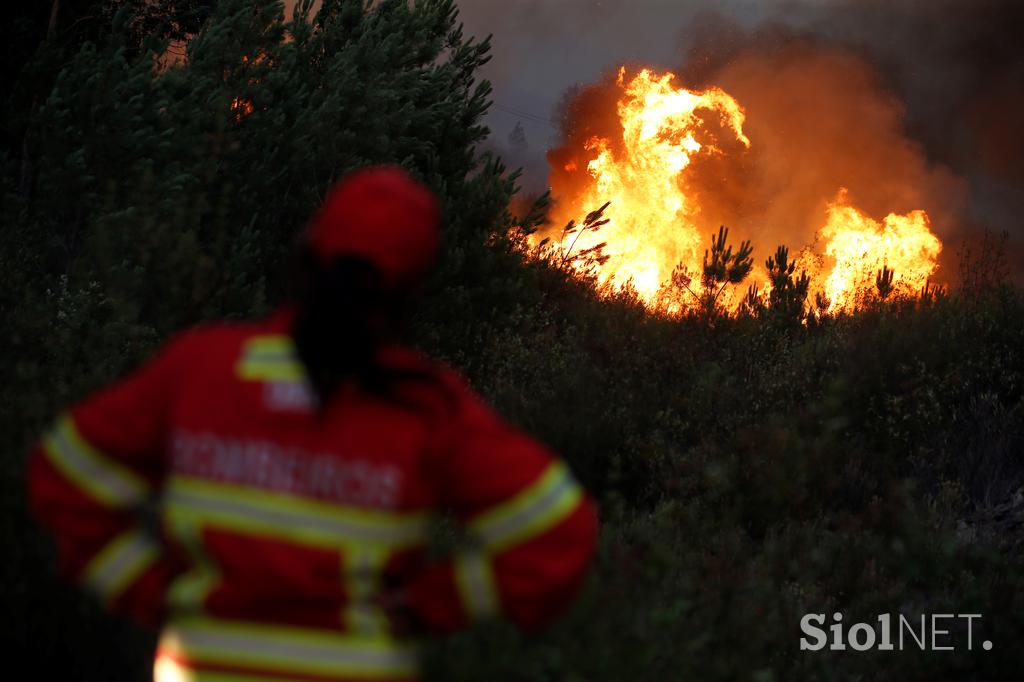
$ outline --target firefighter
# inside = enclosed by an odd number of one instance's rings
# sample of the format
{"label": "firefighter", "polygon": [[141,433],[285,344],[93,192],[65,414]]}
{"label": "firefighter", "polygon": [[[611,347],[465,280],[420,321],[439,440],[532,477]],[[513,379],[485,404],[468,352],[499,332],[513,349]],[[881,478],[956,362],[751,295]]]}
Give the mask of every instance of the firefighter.
{"label": "firefighter", "polygon": [[[158,682],[186,680],[279,681],[416,680],[419,644],[427,634],[450,632],[480,619],[503,617],[525,628],[539,627],[560,613],[578,586],[596,546],[596,510],[565,464],[540,444],[505,423],[453,373],[397,342],[397,324],[412,292],[431,268],[438,247],[440,214],[436,196],[396,166],[355,171],[335,186],[303,235],[301,273],[291,300],[262,322],[206,325],[177,335],[136,372],[69,409],[41,441],[30,460],[29,491],[34,515],[56,538],[60,571],[94,591],[111,609],[160,629],[153,675]],[[458,521],[466,536],[448,558],[428,558],[429,529],[440,511]],[[159,523],[146,524],[140,508],[155,508]]]}

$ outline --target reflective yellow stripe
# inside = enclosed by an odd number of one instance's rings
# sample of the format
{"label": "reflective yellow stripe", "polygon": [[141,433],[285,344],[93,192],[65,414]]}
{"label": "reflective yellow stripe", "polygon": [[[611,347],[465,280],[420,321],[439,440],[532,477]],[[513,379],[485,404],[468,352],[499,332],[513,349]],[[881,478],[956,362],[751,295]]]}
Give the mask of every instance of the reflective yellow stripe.
{"label": "reflective yellow stripe", "polygon": [[499,614],[500,601],[489,557],[479,550],[467,550],[456,555],[454,562],[455,583],[467,614],[474,620],[484,619]]}
{"label": "reflective yellow stripe", "polygon": [[246,350],[263,353],[271,353],[278,352],[287,353],[293,351],[294,345],[290,336],[286,334],[265,334],[250,337],[245,343]]}
{"label": "reflective yellow stripe", "polygon": [[554,526],[576,509],[583,497],[583,492],[564,463],[557,461],[552,463],[536,482],[510,500],[487,511],[472,520],[468,525],[471,532],[478,537],[486,549],[493,552],[500,551],[523,540],[537,535]]}
{"label": "reflective yellow stripe", "polygon": [[174,523],[197,521],[207,525],[336,548],[369,544],[395,548],[419,545],[427,541],[430,516],[427,512],[406,513],[363,509],[332,504],[256,488],[223,484],[187,477],[173,476],[168,479],[164,494],[165,512]]}
{"label": "reflective yellow stripe", "polygon": [[343,555],[343,568],[347,602],[342,615],[345,623],[354,632],[365,635],[380,635],[387,631],[388,621],[382,609],[370,602],[380,589],[380,577],[388,556],[387,552],[378,547],[364,545],[360,547],[350,547]]}
{"label": "reflective yellow stripe", "polygon": [[385,679],[416,676],[420,654],[415,644],[401,643],[386,637],[363,637],[330,631],[198,618],[174,620],[164,632],[159,645],[160,652],[198,663],[245,666],[282,674],[313,674]]}
{"label": "reflective yellow stripe", "polygon": [[176,541],[185,549],[191,560],[191,565],[188,570],[175,578],[169,586],[167,594],[167,604],[174,609],[185,612],[194,612],[202,608],[208,595],[221,578],[216,566],[203,546],[201,523],[193,519],[184,519],[166,515],[166,519],[173,528]]}
{"label": "reflective yellow stripe", "polygon": [[298,382],[305,380],[306,375],[303,367],[298,361],[278,362],[254,362],[244,361],[239,363],[237,370],[239,377],[246,380],[259,381]]}
{"label": "reflective yellow stripe", "polygon": [[71,416],[64,416],[53,430],[44,438],[43,447],[50,461],[66,476],[84,491],[107,506],[116,507],[132,506],[143,500],[149,491],[149,487],[145,480],[113,459],[94,448],[80,435]]}
{"label": "reflective yellow stripe", "polygon": [[286,335],[268,335],[252,337],[243,346],[242,355],[236,366],[238,376],[247,380],[292,382],[305,380],[306,376],[305,369],[298,358],[291,338]]}
{"label": "reflective yellow stripe", "polygon": [[156,561],[160,551],[159,544],[139,529],[133,529],[120,535],[106,545],[83,569],[82,580],[105,600],[110,601],[116,598],[135,580]]}

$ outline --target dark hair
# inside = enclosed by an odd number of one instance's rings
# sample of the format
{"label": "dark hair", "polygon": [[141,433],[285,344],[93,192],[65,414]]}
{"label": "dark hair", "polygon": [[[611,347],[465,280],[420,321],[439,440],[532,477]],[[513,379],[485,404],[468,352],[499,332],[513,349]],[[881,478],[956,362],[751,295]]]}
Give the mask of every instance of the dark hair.
{"label": "dark hair", "polygon": [[413,381],[434,385],[434,376],[428,368],[419,369],[387,367],[378,363],[377,354],[382,345],[398,340],[409,296],[387,290],[377,269],[369,262],[356,258],[341,257],[324,266],[308,249],[301,249],[293,266],[292,297],[297,309],[291,333],[300,359],[322,407],[329,402],[344,381],[353,380],[366,391],[404,403],[410,400],[397,391],[398,384]]}
{"label": "dark hair", "polygon": [[345,379],[354,379],[364,384],[373,382],[374,355],[388,334],[389,317],[393,314],[375,268],[367,261],[351,258],[339,258],[326,266],[319,263],[305,248],[299,255],[293,271],[293,297],[297,306],[292,332],[298,355],[322,404],[326,403]]}

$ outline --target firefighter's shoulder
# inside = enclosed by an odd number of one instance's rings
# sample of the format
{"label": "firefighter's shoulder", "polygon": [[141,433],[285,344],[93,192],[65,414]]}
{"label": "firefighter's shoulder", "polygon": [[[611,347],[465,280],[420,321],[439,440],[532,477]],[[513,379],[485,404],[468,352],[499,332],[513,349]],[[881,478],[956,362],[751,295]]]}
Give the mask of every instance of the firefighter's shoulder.
{"label": "firefighter's shoulder", "polygon": [[459,371],[408,346],[396,345],[383,348],[377,359],[397,381],[396,385],[401,395],[413,397],[419,401],[424,408],[444,420],[488,415],[491,411],[465,378]]}
{"label": "firefighter's shoulder", "polygon": [[261,322],[247,321],[212,321],[201,323],[174,333],[166,340],[161,353],[175,357],[180,362],[194,369],[215,365],[235,362],[244,347],[262,339],[284,338],[281,334]]}

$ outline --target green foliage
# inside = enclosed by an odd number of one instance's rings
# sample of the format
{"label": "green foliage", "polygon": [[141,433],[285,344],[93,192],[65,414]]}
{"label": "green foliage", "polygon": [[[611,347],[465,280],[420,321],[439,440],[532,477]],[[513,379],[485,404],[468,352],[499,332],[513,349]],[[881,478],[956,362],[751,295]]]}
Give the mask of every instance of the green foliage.
{"label": "green foliage", "polygon": [[1019,614],[1019,556],[969,537],[987,532],[976,512],[1011,498],[1024,479],[1019,453],[1024,441],[1024,297],[1010,291],[974,310],[959,296],[933,302],[895,301],[858,314],[828,317],[827,324],[781,328],[765,320],[721,318],[711,329],[698,320],[651,319],[625,301],[600,302],[566,296],[521,309],[506,324],[487,327],[472,375],[501,409],[554,445],[603,499],[605,529],[600,559],[582,600],[562,623],[540,635],[522,636],[502,626],[459,636],[431,652],[431,679],[578,680],[663,679],[818,679],[1014,679],[1018,659],[1015,651],[870,654],[798,652],[799,618],[804,613],[842,611],[848,622],[873,620],[878,613],[983,612],[987,636],[1014,641],[1024,624]]}
{"label": "green foliage", "polygon": [[[254,7],[252,2],[222,2],[204,30],[188,44],[188,60],[159,70],[150,55],[130,56],[119,32],[101,46],[86,44],[56,78],[31,127],[30,148],[36,151],[30,197],[22,200],[7,186],[4,239],[11,256],[9,275],[26,287],[8,290],[4,308],[41,328],[51,327],[64,299],[76,313],[58,319],[57,332],[67,328],[79,358],[60,357],[58,344],[35,344],[36,334],[15,334],[10,354],[36,366],[86,368],[79,385],[52,397],[55,405],[122,371],[168,332],[203,319],[259,314],[280,288],[282,267],[296,235],[330,183],[348,169],[371,162],[398,162],[414,170],[442,193],[451,240],[471,245],[482,242],[485,229],[502,216],[513,186],[498,164],[477,157],[472,150],[487,132],[479,123],[490,86],[475,82],[473,72],[486,58],[487,45],[464,39],[451,2],[385,3],[365,13],[361,2],[331,2],[314,17],[301,13],[286,23],[279,3],[265,0]],[[461,267],[452,248],[445,266],[452,277]],[[12,425],[14,433],[27,436],[39,423]],[[239,117],[238,101],[250,102],[253,112]],[[116,24],[126,28],[131,17],[121,12]]]}

